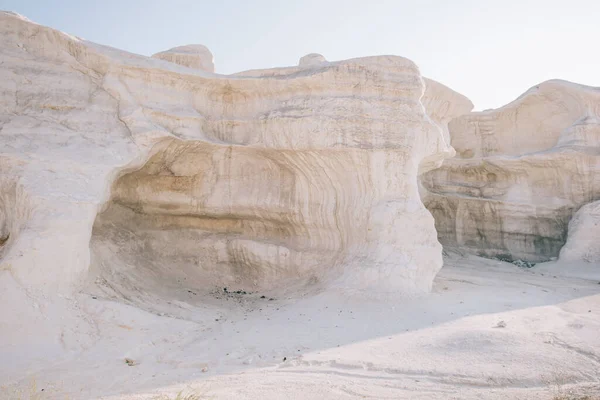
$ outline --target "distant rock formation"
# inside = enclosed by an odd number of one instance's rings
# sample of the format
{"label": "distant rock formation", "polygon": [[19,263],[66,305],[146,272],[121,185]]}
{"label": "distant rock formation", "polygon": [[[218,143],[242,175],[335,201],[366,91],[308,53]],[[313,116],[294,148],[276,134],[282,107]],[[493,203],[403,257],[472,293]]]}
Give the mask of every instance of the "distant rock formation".
{"label": "distant rock formation", "polygon": [[[421,100],[426,110],[427,115],[442,129],[443,136],[446,143],[451,143],[450,134],[448,124],[454,119],[470,112],[473,108],[472,102],[466,97],[458,93],[442,84],[431,79],[425,78],[426,90]],[[419,170],[420,174],[440,167],[445,159],[454,157],[456,153],[453,147],[449,146],[442,152],[438,152],[429,157],[422,160]]]}
{"label": "distant rock formation", "polygon": [[310,66],[319,65],[327,61],[323,55],[315,53],[311,53],[309,54],[304,56],[300,58],[299,63],[298,65],[301,67],[305,67]]}
{"label": "distant rock formation", "polygon": [[561,81],[549,81],[532,88],[513,102],[496,110],[470,113],[451,121],[449,125],[451,143],[457,154],[456,158],[445,160],[442,167],[421,176],[423,201],[434,216],[439,237],[445,247],[456,248],[480,255],[533,262],[545,261],[557,257],[567,238],[568,226],[572,216],[581,206],[600,198],[600,89]]}
{"label": "distant rock formation", "polygon": [[0,13],[1,52],[0,83],[1,252],[0,273],[28,288],[69,293],[90,277],[113,294],[126,284],[134,288],[127,293],[175,293],[189,287],[209,289],[226,285],[250,290],[334,286],[344,290],[403,293],[427,292],[443,261],[432,218],[419,198],[417,176],[424,164],[433,165],[452,153],[442,126],[457,112],[445,99],[455,93],[448,89],[428,90],[415,64],[401,57],[383,56],[324,63],[322,68],[306,68],[320,58],[312,56],[300,67],[245,72],[230,77],[203,73],[212,70],[212,56],[204,47],[187,46],[154,55],[172,64],[87,42],[7,13]]}

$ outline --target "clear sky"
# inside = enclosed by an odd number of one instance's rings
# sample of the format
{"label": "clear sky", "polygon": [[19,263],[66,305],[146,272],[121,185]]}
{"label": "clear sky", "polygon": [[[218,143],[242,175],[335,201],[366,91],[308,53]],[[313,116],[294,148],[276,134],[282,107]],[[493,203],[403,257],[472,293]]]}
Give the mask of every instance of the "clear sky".
{"label": "clear sky", "polygon": [[249,69],[296,65],[299,57],[312,52],[321,53],[330,61],[370,55],[393,54],[410,58],[420,66],[423,75],[437,80],[469,97],[478,110],[498,107],[512,100],[533,85],[549,79],[558,78],[600,87],[600,0],[280,0],[0,0],[0,9],[15,11],[36,22],[103,44],[146,55],[180,45],[200,43],[207,46],[215,56],[216,72],[227,74]]}

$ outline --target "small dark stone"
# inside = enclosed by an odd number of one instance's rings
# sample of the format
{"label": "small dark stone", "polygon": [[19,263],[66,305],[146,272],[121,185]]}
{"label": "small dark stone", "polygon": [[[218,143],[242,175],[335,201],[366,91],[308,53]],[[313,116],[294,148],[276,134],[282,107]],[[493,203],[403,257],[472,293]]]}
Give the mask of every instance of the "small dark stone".
{"label": "small dark stone", "polygon": [[287,357],[284,357],[283,359],[284,363],[287,359]]}
{"label": "small dark stone", "polygon": [[223,291],[225,292],[228,292],[228,290],[226,286],[224,289],[223,287]]}
{"label": "small dark stone", "polygon": [[97,299],[97,297],[96,296],[92,296],[92,299]]}
{"label": "small dark stone", "polygon": [[263,295],[259,298],[264,299],[267,297]]}
{"label": "small dark stone", "polygon": [[269,301],[273,301],[275,299],[273,298],[269,298]]}
{"label": "small dark stone", "polygon": [[218,322],[220,320],[218,318],[214,320]]}

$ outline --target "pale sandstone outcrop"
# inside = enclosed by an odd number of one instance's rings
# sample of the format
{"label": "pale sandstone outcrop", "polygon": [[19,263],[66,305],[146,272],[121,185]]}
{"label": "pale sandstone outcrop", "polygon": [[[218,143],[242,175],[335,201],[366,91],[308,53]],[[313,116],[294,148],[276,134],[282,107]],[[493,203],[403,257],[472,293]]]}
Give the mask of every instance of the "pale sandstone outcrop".
{"label": "pale sandstone outcrop", "polygon": [[80,285],[90,273],[109,291],[117,292],[125,285],[163,291],[185,287],[210,288],[225,284],[247,289],[275,289],[317,283],[351,289],[411,293],[428,291],[443,262],[432,219],[419,198],[417,176],[422,160],[437,159],[452,152],[438,123],[446,121],[444,105],[430,120],[421,99],[426,88],[417,68],[410,60],[393,56],[370,57],[323,64],[316,68],[294,67],[221,76],[139,56],[87,42],[8,13],[1,13],[0,118],[1,124],[2,214],[2,279],[14,279],[25,287],[68,292]]}
{"label": "pale sandstone outcrop", "polygon": [[213,55],[206,46],[196,44],[194,45],[189,45],[176,47],[165,51],[154,54],[152,58],[160,59],[191,68],[213,73],[215,72],[214,61]]}
{"label": "pale sandstone outcrop", "polygon": [[422,176],[424,202],[434,216],[440,241],[449,248],[457,248],[481,255],[538,262],[556,258],[567,237],[567,228],[572,215],[583,205],[600,198],[600,89],[561,81],[549,81],[532,88],[513,102],[497,110],[471,113],[455,119],[449,125],[452,146],[456,149],[457,157],[444,161],[443,166]]}

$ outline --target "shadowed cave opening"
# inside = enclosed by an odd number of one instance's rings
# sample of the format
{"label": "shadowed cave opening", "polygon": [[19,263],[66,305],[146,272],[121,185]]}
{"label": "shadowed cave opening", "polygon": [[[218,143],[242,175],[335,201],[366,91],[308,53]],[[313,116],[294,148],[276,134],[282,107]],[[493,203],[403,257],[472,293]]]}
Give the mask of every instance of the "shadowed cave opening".
{"label": "shadowed cave opening", "polygon": [[16,181],[4,181],[0,180],[0,261],[9,251],[13,243],[15,243],[19,236],[24,223],[28,220],[31,209],[28,199],[19,186]]}
{"label": "shadowed cave opening", "polygon": [[266,151],[237,147],[233,156],[231,146],[212,145],[205,142],[189,142],[173,141],[153,155],[140,169],[122,174],[113,184],[110,200],[103,212],[98,214],[93,227],[91,243],[91,277],[105,293],[125,298],[152,294],[159,297],[187,299],[188,293],[224,291],[227,287],[227,292],[264,293],[266,297],[296,290],[316,290],[335,273],[336,268],[343,259],[343,242],[335,215],[330,208],[319,204],[323,199],[311,191],[309,183],[319,182],[319,176],[304,177],[285,151]]}
{"label": "shadowed cave opening", "polygon": [[336,287],[342,290],[374,295],[389,293],[407,295],[428,292],[441,264],[441,249],[434,239],[433,220],[407,179],[380,183],[381,175],[403,176],[409,156],[401,149],[393,152],[364,149],[323,149],[291,150],[227,145],[195,141],[172,140],[161,145],[141,168],[121,174],[113,183],[110,201],[96,219],[92,230],[90,276],[105,292],[122,298],[150,295],[165,298],[178,298],[191,292],[236,291],[262,293],[266,296],[313,292]]}

